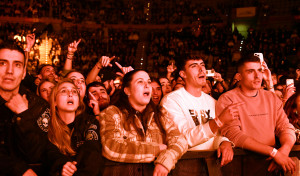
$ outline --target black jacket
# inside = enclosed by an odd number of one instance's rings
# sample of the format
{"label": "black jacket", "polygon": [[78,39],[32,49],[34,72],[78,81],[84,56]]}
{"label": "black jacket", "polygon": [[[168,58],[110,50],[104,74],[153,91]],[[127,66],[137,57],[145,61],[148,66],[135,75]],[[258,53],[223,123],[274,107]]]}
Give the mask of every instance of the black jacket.
{"label": "black jacket", "polygon": [[6,101],[0,96],[0,175],[21,175],[30,168],[29,164],[41,163],[45,157],[45,152],[47,141],[47,137],[48,123],[50,115],[50,111],[48,102],[21,86],[19,92],[22,95],[26,94],[26,97],[28,101],[28,109],[20,114],[14,114],[10,109],[5,106]]}
{"label": "black jacket", "polygon": [[96,120],[94,116],[88,115],[87,113],[83,113],[82,115],[76,116],[74,122],[67,126],[73,131],[71,138],[71,144],[76,153],[76,155],[72,157],[63,155],[55,145],[51,143],[48,147],[48,160],[51,164],[51,168],[50,175],[60,175],[63,166],[66,162],[71,161],[69,162],[76,161],[77,163],[77,170],[74,175],[87,175],[91,176],[96,175],[102,175],[102,171],[104,166],[101,151],[101,145],[99,124],[98,120]]}

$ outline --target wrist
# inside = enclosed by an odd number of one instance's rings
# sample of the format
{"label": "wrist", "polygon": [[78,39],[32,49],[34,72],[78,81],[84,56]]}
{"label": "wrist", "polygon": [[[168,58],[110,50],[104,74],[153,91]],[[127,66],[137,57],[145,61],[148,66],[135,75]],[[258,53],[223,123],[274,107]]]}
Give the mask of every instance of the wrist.
{"label": "wrist", "polygon": [[68,52],[67,57],[67,59],[72,60],[73,60],[74,54],[75,53],[72,53]]}
{"label": "wrist", "polygon": [[98,61],[95,66],[96,68],[100,70],[102,67],[102,66]]}
{"label": "wrist", "polygon": [[220,128],[223,126],[223,123],[216,117],[214,120],[217,126]]}
{"label": "wrist", "polygon": [[270,89],[274,89],[274,87],[275,86],[272,85],[268,86],[269,91]]}
{"label": "wrist", "polygon": [[278,151],[276,148],[273,148],[272,152],[270,154],[271,157],[274,158],[275,158],[276,155]]}
{"label": "wrist", "polygon": [[25,48],[24,51],[26,52],[30,52],[30,48]]}

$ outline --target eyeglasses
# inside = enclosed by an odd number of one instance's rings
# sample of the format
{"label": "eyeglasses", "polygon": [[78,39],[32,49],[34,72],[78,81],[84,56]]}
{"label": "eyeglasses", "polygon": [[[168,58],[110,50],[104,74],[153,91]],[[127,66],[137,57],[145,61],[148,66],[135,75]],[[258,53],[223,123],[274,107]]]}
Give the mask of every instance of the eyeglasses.
{"label": "eyeglasses", "polygon": [[78,90],[76,89],[71,89],[63,88],[59,90],[58,93],[58,94],[65,95],[70,95],[68,94],[72,93],[72,95],[78,96]]}

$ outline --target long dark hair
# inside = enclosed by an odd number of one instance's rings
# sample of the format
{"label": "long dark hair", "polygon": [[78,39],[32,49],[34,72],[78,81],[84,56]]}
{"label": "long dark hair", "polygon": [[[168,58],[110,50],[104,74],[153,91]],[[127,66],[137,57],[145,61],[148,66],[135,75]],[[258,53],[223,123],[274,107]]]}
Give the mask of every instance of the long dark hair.
{"label": "long dark hair", "polygon": [[298,112],[296,113],[297,104],[296,103],[296,99],[300,96],[299,92],[298,94],[295,94],[290,97],[287,101],[284,106],[284,110],[288,117],[290,122],[291,123],[297,128],[299,128],[300,126],[298,125],[298,121],[300,121],[300,115],[296,114],[299,113],[300,113],[300,112]]}
{"label": "long dark hair", "polygon": [[147,126],[146,124],[152,113],[154,113],[154,119],[161,132],[165,135],[165,131],[162,126],[160,120],[161,116],[160,112],[150,98],[150,101],[143,112],[139,112],[132,107],[129,101],[127,96],[124,91],[124,88],[129,88],[131,85],[131,83],[135,74],[141,71],[146,72],[143,70],[138,69],[129,72],[125,74],[123,78],[123,82],[121,92],[119,97],[119,101],[115,102],[115,106],[117,106],[124,115],[125,118],[123,123],[124,127],[125,130],[129,131],[130,129],[130,125],[132,125],[139,135],[144,139],[145,136],[142,130],[137,127],[137,125],[134,120],[136,116],[141,118],[140,119],[144,127],[145,131],[146,131]]}

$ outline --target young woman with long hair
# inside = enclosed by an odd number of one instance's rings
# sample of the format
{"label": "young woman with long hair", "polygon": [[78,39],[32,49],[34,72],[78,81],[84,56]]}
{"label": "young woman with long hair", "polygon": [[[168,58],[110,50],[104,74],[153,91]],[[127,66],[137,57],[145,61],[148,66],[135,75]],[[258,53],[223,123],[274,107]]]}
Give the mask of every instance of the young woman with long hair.
{"label": "young woman with long hair", "polygon": [[293,94],[286,102],[284,106],[285,113],[286,113],[289,119],[290,123],[292,123],[293,124],[295,128],[300,129],[300,93],[296,93],[298,94]]}
{"label": "young woman with long hair", "polygon": [[84,113],[85,107],[79,93],[78,89],[71,79],[64,79],[53,88],[50,98],[50,107],[51,117],[48,132],[48,138],[50,142],[48,153],[49,162],[52,164],[50,174],[73,175],[76,171],[76,174],[91,175],[98,175],[100,171],[102,159],[101,158],[101,146],[99,132],[99,123],[94,116],[90,116]]}
{"label": "young woman with long hair", "polygon": [[57,82],[47,80],[43,80],[43,82],[42,80],[38,86],[37,91],[37,95],[41,97],[47,101],[48,102],[49,102],[49,98],[51,94],[52,90],[56,83]]}
{"label": "young woman with long hair", "polygon": [[151,84],[152,90],[151,99],[155,105],[159,105],[160,101],[161,101],[163,92],[162,91],[162,87],[158,79],[152,78],[151,80]]}
{"label": "young woman with long hair", "polygon": [[110,106],[100,113],[100,131],[102,146],[102,155],[114,163],[106,162],[104,171],[104,175],[166,175],[174,168],[177,161],[187,150],[187,142],[183,136],[179,132],[172,121],[165,117],[166,113],[159,111],[151,100],[152,87],[150,78],[147,72],[140,70],[134,70],[124,75],[123,84],[120,99],[115,106]]}

